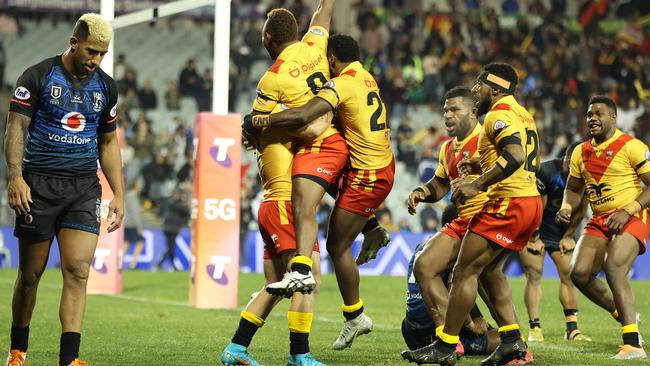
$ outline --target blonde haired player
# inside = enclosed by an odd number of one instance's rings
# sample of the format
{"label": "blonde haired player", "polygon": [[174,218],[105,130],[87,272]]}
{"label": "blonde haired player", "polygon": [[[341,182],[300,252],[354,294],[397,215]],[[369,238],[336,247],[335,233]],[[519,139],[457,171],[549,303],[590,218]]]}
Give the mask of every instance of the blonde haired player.
{"label": "blonde haired player", "polygon": [[84,14],[76,23],[66,51],[28,68],[19,78],[11,102],[5,141],[5,155],[8,167],[8,204],[16,213],[15,235],[19,240],[19,270],[14,289],[12,308],[11,347],[5,366],[25,366],[30,324],[39,281],[47,262],[52,239],[56,236],[60,251],[63,286],[59,313],[62,329],[58,365],[82,366],[87,364],[78,358],[89,270],[97,244],[100,226],[101,189],[97,175],[98,159],[115,197],[109,205],[109,233],[121,226],[124,208],[123,179],[119,147],[116,135],[117,89],[114,81],[98,67],[108,50],[112,32],[111,25],[97,14]]}

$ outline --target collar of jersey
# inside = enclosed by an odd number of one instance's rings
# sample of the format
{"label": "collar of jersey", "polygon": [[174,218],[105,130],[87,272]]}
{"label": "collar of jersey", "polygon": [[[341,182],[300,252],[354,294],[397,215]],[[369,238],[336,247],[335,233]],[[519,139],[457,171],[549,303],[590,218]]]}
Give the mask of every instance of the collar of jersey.
{"label": "collar of jersey", "polygon": [[346,72],[350,70],[355,69],[357,68],[357,64],[359,66],[361,66],[361,64],[359,61],[355,61],[351,63],[342,70],[339,75],[343,75]]}
{"label": "collar of jersey", "polygon": [[454,142],[459,145],[463,145],[469,140],[477,134],[481,133],[480,132],[480,128],[483,127],[478,123],[477,123],[473,130],[462,140],[459,141],[455,136],[454,141]]}
{"label": "collar of jersey", "polygon": [[595,139],[592,138],[591,142],[594,149],[598,150],[602,150],[604,149],[617,139],[624,133],[618,129],[616,129],[616,130],[612,137],[611,137],[607,140],[599,144],[596,143]]}
{"label": "collar of jersey", "polygon": [[286,56],[290,51],[290,50],[300,43],[300,41],[297,41],[293,43],[284,48],[281,53],[280,53],[276,59],[276,61],[284,58],[281,56]]}
{"label": "collar of jersey", "polygon": [[491,108],[491,109],[500,104],[505,104],[512,105],[517,104],[517,102],[513,95],[508,95],[504,97],[503,97],[496,102]]}

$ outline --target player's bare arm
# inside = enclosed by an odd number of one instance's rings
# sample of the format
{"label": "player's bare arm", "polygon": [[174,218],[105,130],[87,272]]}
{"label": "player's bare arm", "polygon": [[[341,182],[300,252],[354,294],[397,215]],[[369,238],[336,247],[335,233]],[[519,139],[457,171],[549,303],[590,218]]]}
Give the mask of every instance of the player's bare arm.
{"label": "player's bare arm", "polygon": [[117,134],[114,132],[104,133],[99,136],[98,146],[99,152],[99,159],[101,167],[106,177],[114,196],[109,206],[108,219],[110,223],[108,228],[108,232],[114,231],[121,226],[124,215],[124,187],[121,156]]}
{"label": "player's bare arm", "polygon": [[314,13],[311,20],[310,27],[317,26],[324,28],[329,32],[330,24],[334,6],[335,0],[320,0],[318,7]]}
{"label": "player's bare arm", "polygon": [[586,214],[588,206],[588,201],[584,195],[574,215],[572,215],[570,222],[565,231],[563,235],[559,242],[559,246],[561,255],[571,252],[575,248],[576,244],[574,237],[575,232],[584,218]]}
{"label": "player's bare arm", "polygon": [[639,177],[645,186],[643,190],[636,200],[609,216],[605,224],[611,232],[617,233],[624,227],[631,217],[644,209],[649,207],[650,203],[650,172],[647,172]]}
{"label": "player's bare arm", "polygon": [[[272,115],[268,115],[268,125],[274,127],[282,127],[290,129],[298,129],[306,125],[329,112],[333,112],[333,108],[328,102],[323,99],[318,97],[314,97],[307,103],[301,107],[293,108]],[[255,116],[253,119],[253,125],[264,125],[264,116]]]}
{"label": "player's bare arm", "polygon": [[568,225],[571,221],[572,212],[580,203],[584,196],[585,184],[582,179],[571,176],[569,176],[566,187],[564,192],[563,201],[560,209],[556,215],[556,221],[561,224]]}
{"label": "player's bare arm", "polygon": [[24,214],[30,211],[29,203],[32,202],[31,193],[31,189],[23,179],[22,168],[22,162],[27,129],[31,122],[31,118],[22,114],[13,112],[9,112],[7,125],[4,142],[5,148],[5,157],[8,168],[8,206],[21,214]]}
{"label": "player's bare arm", "polygon": [[[520,142],[507,143],[503,145],[501,155],[494,166],[493,166],[476,179],[472,181],[467,178],[462,178],[454,184],[455,188],[451,200],[463,203],[468,199],[475,196],[482,191],[486,191],[488,187],[499,182],[513,174],[525,161],[525,153]],[[519,141],[519,133],[515,133],[511,137]]]}
{"label": "player's bare arm", "polygon": [[416,214],[416,207],[421,202],[433,203],[438,201],[446,195],[450,188],[450,184],[448,180],[441,179],[440,177],[435,176],[430,180],[426,184],[415,189],[410,193],[407,202],[408,212],[412,215]]}

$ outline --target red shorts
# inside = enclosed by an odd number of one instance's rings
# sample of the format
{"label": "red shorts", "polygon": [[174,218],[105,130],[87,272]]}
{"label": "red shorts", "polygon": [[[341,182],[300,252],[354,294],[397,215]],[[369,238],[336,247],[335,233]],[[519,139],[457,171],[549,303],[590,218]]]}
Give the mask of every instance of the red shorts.
{"label": "red shorts", "polygon": [[[650,210],[646,209],[631,217],[621,231],[631,234],[641,243],[640,247],[639,254],[643,254],[646,250],[647,240],[650,235],[650,227],[649,220]],[[604,238],[610,241],[613,235],[609,230],[605,224],[607,218],[615,211],[592,217],[584,228],[583,235],[589,235]]]}
{"label": "red shorts", "polygon": [[445,225],[440,231],[441,232],[451,237],[462,241],[462,240],[468,229],[468,226],[472,216],[470,216],[463,218],[457,218],[450,222]]}
{"label": "red shorts", "polygon": [[337,180],[346,166],[348,159],[348,151],[347,144],[340,134],[337,133],[322,140],[313,141],[301,148],[295,155],[292,162],[292,178],[301,176],[313,180],[318,183],[326,189],[331,184]]}
{"label": "red shorts", "polygon": [[375,170],[366,170],[349,168],[342,178],[342,187],[336,201],[336,206],[350,212],[367,217],[372,216],[377,208],[381,205],[388,195],[393,187],[395,166],[394,159],[390,164],[383,168]]}
{"label": "red shorts", "polygon": [[[277,258],[279,254],[286,250],[296,250],[295,232],[293,222],[292,206],[290,201],[267,201],[261,203],[258,212],[258,222],[259,228],[264,244],[264,259],[270,259]],[[317,241],[314,247],[315,252],[320,250]]]}
{"label": "red shorts", "polygon": [[523,249],[541,222],[543,210],[541,196],[534,196],[532,197],[521,197],[493,199],[486,202],[482,208],[471,220],[469,224],[469,231],[481,236],[509,250],[514,250],[519,251]]}

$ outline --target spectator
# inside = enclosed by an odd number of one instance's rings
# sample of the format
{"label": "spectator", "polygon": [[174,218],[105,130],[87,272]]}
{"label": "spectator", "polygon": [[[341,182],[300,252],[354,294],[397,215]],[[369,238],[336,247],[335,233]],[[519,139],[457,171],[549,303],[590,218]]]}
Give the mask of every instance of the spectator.
{"label": "spectator", "polygon": [[159,270],[163,270],[163,265],[166,261],[170,262],[171,267],[174,271],[179,270],[174,259],[174,252],[176,245],[176,239],[181,229],[187,227],[190,217],[190,211],[188,203],[190,201],[188,193],[179,188],[174,190],[173,196],[168,201],[164,210],[163,215],[164,220],[163,229],[166,240],[166,251],[163,256],[157,264]]}
{"label": "spectator", "polygon": [[164,95],[165,99],[165,105],[168,110],[180,110],[180,98],[176,82],[172,80],[167,83],[167,88]]}
{"label": "spectator", "polygon": [[428,205],[422,209],[419,214],[421,227],[423,232],[434,232],[438,230],[439,226],[439,219],[437,211],[430,205]]}
{"label": "spectator", "polygon": [[140,108],[144,110],[151,110],[157,108],[157,97],[155,92],[153,88],[151,80],[147,80],[144,84],[142,89],[138,90],[138,97]]}
{"label": "spectator", "polygon": [[181,96],[195,97],[199,91],[201,87],[201,79],[197,71],[196,64],[194,59],[189,59],[186,64],[185,68],[181,72],[179,78],[179,91]]}
{"label": "spectator", "polygon": [[140,198],[140,193],[141,189],[139,179],[135,179],[128,185],[125,197],[124,238],[123,255],[128,254],[131,245],[136,244],[131,255],[131,259],[128,268],[132,270],[136,269],[139,257],[144,247],[144,239],[143,234],[144,224],[142,216],[142,206]]}

